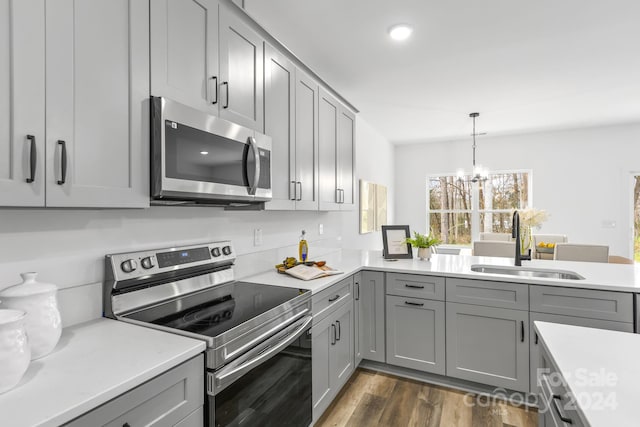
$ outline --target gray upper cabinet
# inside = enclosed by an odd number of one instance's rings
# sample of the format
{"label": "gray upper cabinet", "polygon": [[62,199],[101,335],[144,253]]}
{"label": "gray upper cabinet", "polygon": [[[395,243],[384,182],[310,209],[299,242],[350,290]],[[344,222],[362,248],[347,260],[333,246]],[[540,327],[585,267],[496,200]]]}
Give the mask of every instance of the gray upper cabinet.
{"label": "gray upper cabinet", "polygon": [[267,210],[318,210],[317,185],[317,108],[318,86],[312,79],[296,68],[292,62],[271,46],[265,44],[265,133],[272,138],[272,181],[273,199],[264,206]]}
{"label": "gray upper cabinet", "polygon": [[46,168],[46,205],[52,207],[145,207],[149,205],[149,101],[149,2],[145,0],[130,0],[78,2],[65,1],[46,2]]}
{"label": "gray upper cabinet", "polygon": [[219,24],[220,92],[220,116],[230,121],[253,129],[260,132],[264,132],[263,94],[263,86],[264,40],[258,33],[231,11],[227,5],[221,4],[220,9]]}
{"label": "gray upper cabinet", "polygon": [[446,372],[448,376],[454,377],[513,390],[525,392],[529,390],[529,312],[524,311],[446,302]]}
{"label": "gray upper cabinet", "polygon": [[220,84],[218,60],[218,0],[159,0],[150,2],[150,18],[151,96],[162,96],[211,114],[218,115],[219,84]]}
{"label": "gray upper cabinet", "polygon": [[400,366],[443,375],[445,374],[445,302],[439,301],[386,295],[386,359],[388,364]]}
{"label": "gray upper cabinet", "polygon": [[364,359],[385,363],[386,360],[385,353],[385,296],[384,273],[380,272],[367,271],[363,271],[358,293],[360,300],[360,315],[359,344]]}
{"label": "gray upper cabinet", "polygon": [[339,112],[340,107],[338,101],[325,90],[320,87],[319,106],[319,163],[320,199],[319,210],[339,210],[339,203],[341,199],[339,192],[337,178],[337,170],[336,166],[337,162],[337,139]]}
{"label": "gray upper cabinet", "polygon": [[296,69],[295,98],[295,126],[296,148],[295,167],[296,187],[294,194],[296,201],[295,205],[297,210],[318,210],[319,202],[318,149],[318,104],[319,88],[317,83],[300,69]]}
{"label": "gray upper cabinet", "polygon": [[340,105],[338,120],[337,149],[337,183],[341,210],[353,210],[355,206],[355,114],[342,105]]}
{"label": "gray upper cabinet", "polygon": [[265,43],[265,111],[265,133],[272,138],[272,185],[273,197],[271,201],[265,205],[265,209],[288,210],[295,209],[299,181],[296,172],[295,104],[295,94],[296,70],[293,63],[271,46]]}
{"label": "gray upper cabinet", "polygon": [[0,123],[0,206],[45,206],[45,195],[44,141],[45,135],[45,4],[44,0],[29,0],[11,1],[0,1],[0,91],[0,115],[3,119]]}

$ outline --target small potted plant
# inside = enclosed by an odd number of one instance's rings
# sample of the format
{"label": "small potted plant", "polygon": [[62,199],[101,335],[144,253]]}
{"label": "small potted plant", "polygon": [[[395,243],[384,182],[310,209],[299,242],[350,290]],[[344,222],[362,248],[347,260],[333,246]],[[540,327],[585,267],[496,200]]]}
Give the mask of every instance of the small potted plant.
{"label": "small potted plant", "polygon": [[426,259],[430,259],[431,253],[431,247],[439,244],[440,240],[435,237],[430,233],[427,235],[421,234],[417,232],[414,232],[414,238],[406,238],[405,243],[411,244],[413,247],[418,248],[418,258],[422,260]]}

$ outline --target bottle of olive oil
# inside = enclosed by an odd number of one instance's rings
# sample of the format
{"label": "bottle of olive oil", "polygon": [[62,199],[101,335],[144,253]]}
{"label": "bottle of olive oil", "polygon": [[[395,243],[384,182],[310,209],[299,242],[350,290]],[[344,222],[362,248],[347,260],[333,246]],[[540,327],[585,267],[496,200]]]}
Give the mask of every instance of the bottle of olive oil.
{"label": "bottle of olive oil", "polygon": [[302,234],[300,238],[299,247],[299,258],[300,262],[304,262],[307,260],[308,256],[308,244],[306,240],[305,239],[305,234],[306,234],[305,230],[302,230]]}

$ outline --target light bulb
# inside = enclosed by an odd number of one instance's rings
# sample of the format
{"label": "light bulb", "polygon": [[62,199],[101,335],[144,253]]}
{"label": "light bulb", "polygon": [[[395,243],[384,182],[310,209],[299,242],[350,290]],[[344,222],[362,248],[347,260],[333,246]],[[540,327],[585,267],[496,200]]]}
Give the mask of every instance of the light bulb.
{"label": "light bulb", "polygon": [[389,29],[389,34],[391,38],[397,41],[402,41],[408,39],[412,33],[413,29],[410,25],[406,24],[396,24]]}

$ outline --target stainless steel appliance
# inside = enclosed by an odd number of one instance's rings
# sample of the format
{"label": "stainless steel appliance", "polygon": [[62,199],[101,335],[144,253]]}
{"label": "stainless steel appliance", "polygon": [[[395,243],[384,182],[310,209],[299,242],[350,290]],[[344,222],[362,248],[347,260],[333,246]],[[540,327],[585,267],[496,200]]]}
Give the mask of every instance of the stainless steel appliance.
{"label": "stainless steel appliance", "polygon": [[205,358],[207,396],[204,425],[213,426],[309,426],[312,420],[311,349],[311,293],[307,290],[234,281],[233,266],[235,255],[231,243],[227,241],[197,245],[110,255],[105,257],[104,315],[108,317],[203,340],[207,343]]}
{"label": "stainless steel appliance", "polygon": [[151,97],[152,134],[151,155],[151,197],[158,203],[162,202],[170,204],[187,203],[226,204],[253,204],[268,201],[272,198],[271,177],[271,140],[268,136],[162,97]]}

